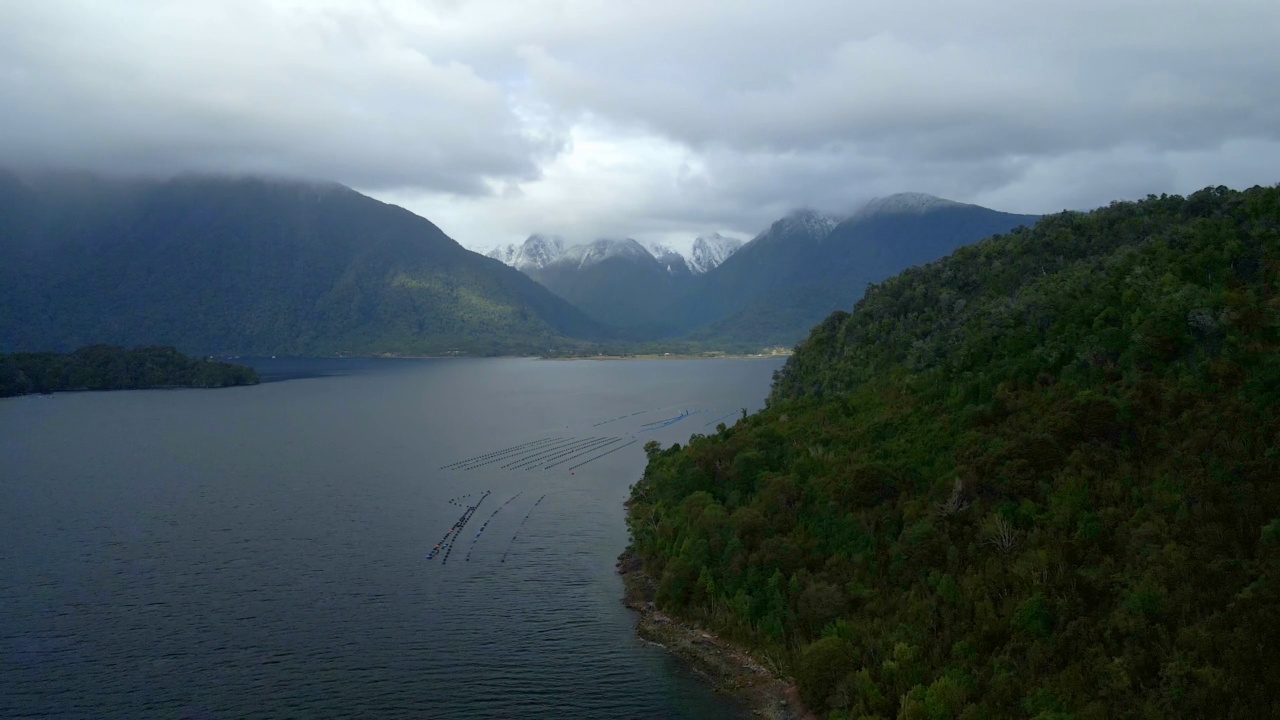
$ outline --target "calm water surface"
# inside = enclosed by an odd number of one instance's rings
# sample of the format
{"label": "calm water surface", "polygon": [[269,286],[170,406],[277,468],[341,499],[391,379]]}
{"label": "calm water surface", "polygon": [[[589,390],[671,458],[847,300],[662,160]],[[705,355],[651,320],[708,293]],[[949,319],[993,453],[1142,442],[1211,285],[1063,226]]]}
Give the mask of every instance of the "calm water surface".
{"label": "calm water surface", "polygon": [[731,709],[658,648],[637,641],[612,564],[627,541],[621,504],[642,469],[644,441],[678,442],[762,405],[777,360],[562,362],[506,360],[262,361],[254,363],[270,382],[251,388],[68,394],[0,400],[0,717],[121,718],[342,717],[732,718]]}

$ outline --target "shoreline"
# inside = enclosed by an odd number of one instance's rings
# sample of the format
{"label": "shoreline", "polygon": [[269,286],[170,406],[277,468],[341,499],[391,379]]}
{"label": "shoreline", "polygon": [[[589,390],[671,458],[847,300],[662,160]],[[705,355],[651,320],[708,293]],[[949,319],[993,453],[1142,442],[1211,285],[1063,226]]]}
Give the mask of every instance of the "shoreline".
{"label": "shoreline", "polygon": [[817,720],[814,716],[804,709],[794,685],[787,680],[777,676],[744,651],[691,624],[669,616],[657,610],[653,602],[657,586],[656,581],[643,573],[639,563],[628,549],[619,557],[616,568],[624,583],[623,604],[638,614],[636,634],[640,639],[660,646],[708,682],[716,691],[725,695],[756,717],[772,720]]}
{"label": "shoreline", "polygon": [[789,357],[792,353],[765,354],[647,354],[625,355],[600,355],[564,356],[544,357],[539,359],[555,361],[595,360],[600,361],[639,360],[708,360],[731,359],[766,359],[784,357]]}
{"label": "shoreline", "polygon": [[782,353],[760,354],[659,354],[655,353],[627,355],[553,355],[549,356],[535,355],[475,355],[460,353],[437,355],[402,355],[386,353],[367,355],[289,356],[209,355],[221,362],[251,360],[414,360],[463,359],[517,359],[551,361],[568,361],[589,360],[606,361],[629,360],[706,360],[729,359],[763,359],[791,357],[792,351]]}

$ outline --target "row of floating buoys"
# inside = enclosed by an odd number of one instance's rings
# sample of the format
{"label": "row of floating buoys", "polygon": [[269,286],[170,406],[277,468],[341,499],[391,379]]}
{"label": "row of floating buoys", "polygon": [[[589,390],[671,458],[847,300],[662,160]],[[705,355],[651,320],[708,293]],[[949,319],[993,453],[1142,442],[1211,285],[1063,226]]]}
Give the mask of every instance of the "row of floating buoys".
{"label": "row of floating buoys", "polygon": [[577,438],[556,438],[554,441],[534,447],[529,447],[516,451],[499,455],[478,463],[463,467],[464,470],[472,470],[498,462],[509,461],[529,456],[577,442]]}
{"label": "row of floating buoys", "polygon": [[469,506],[465,512],[456,528],[452,538],[449,542],[442,560],[442,564],[446,564],[453,548],[455,547],[457,538],[460,534],[463,527],[465,526],[479,506],[490,493],[485,491],[474,506]]}
{"label": "row of floating buoys", "polygon": [[526,470],[533,470],[540,464],[546,462],[551,462],[559,460],[565,456],[583,452],[589,452],[603,446],[616,442],[619,438],[607,437],[598,438],[591,442],[544,458],[531,465],[525,467]]}
{"label": "row of floating buoys", "polygon": [[476,465],[467,466],[466,470],[474,470],[487,465],[491,465],[495,462],[516,462],[552,450],[572,445],[580,438],[557,438],[556,442],[552,442],[536,447],[530,447],[520,451],[505,455],[501,455],[491,460],[487,460]]}
{"label": "row of floating buoys", "polygon": [[542,501],[547,496],[544,494],[538,499],[530,509],[516,530],[508,544],[507,548],[504,552],[500,561],[504,563],[510,551],[511,547],[519,533],[522,530],[533,511]]}
{"label": "row of floating buoys", "polygon": [[463,495],[452,498],[450,498],[447,502],[452,505],[466,509],[465,508],[469,506],[465,504],[462,501],[473,496],[474,492],[469,494]]}
{"label": "row of floating buoys", "polygon": [[680,415],[674,416],[670,418],[666,418],[641,425],[642,428],[653,426],[663,425],[663,424],[671,421],[680,419],[683,417],[683,413]]}
{"label": "row of floating buoys", "polygon": [[544,466],[544,470],[550,469],[571,461],[586,454],[600,450],[604,448],[622,441],[623,438],[617,437],[609,438],[606,442],[580,450],[566,457],[559,459],[552,463]]}
{"label": "row of floating buoys", "polygon": [[490,458],[481,462],[471,464],[462,468],[464,470],[472,470],[498,462],[508,461],[514,458],[540,452],[554,447],[561,446],[567,443],[573,442],[576,438],[568,438],[558,437],[547,443],[520,449],[516,451],[504,453]]}
{"label": "row of floating buoys", "polygon": [[607,420],[601,420],[597,423],[590,426],[594,428],[598,428],[602,425],[607,425],[610,423],[617,423],[618,420],[625,420],[628,418],[635,418],[636,415],[643,415],[646,413],[653,413],[653,410],[636,410],[636,412],[629,415],[618,415],[617,418],[610,418]]}
{"label": "row of floating buoys", "polygon": [[724,420],[734,415],[736,411],[733,411],[712,420],[705,424],[704,427],[707,427]]}
{"label": "row of floating buoys", "polygon": [[520,491],[506,501],[496,509],[493,512],[486,520],[475,535],[469,548],[465,559],[469,562],[472,553],[480,537],[491,521],[498,513],[501,510],[518,497],[524,493]]}
{"label": "row of floating buoys", "polygon": [[489,491],[484,491],[481,495],[479,500],[475,506],[468,506],[464,512],[450,529],[445,534],[441,541],[437,543],[427,555],[427,560],[432,560],[440,553],[442,549],[447,551],[451,546],[451,539],[456,539],[457,534],[470,518],[470,516],[489,493]]}
{"label": "row of floating buoys", "polygon": [[[643,426],[641,432],[657,430],[673,425],[691,416],[705,412],[705,410],[698,410],[693,412],[685,411],[679,415],[662,422],[655,427]],[[651,423],[648,425],[653,425],[656,423]]]}
{"label": "row of floating buoys", "polygon": [[461,461],[460,461],[443,466],[439,469],[461,469],[461,467],[477,461],[488,459],[494,456],[508,453],[531,447],[537,445],[552,442],[561,438],[546,438],[525,443],[501,450],[495,451]]}
{"label": "row of floating buoys", "polygon": [[518,469],[531,462],[536,462],[563,450],[567,450],[578,447],[598,441],[600,438],[594,437],[584,439],[579,439],[571,443],[520,458],[501,466],[504,469],[513,468]]}
{"label": "row of floating buoys", "polygon": [[567,469],[571,472],[584,465],[599,459],[605,456],[634,444],[639,441],[634,439],[629,442],[611,449],[605,452],[590,458],[589,458]]}

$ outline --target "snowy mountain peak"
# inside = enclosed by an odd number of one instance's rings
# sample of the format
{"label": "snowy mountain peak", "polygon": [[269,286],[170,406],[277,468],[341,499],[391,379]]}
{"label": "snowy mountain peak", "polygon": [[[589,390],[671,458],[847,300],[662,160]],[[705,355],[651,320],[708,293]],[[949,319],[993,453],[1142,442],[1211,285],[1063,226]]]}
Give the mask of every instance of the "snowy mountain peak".
{"label": "snowy mountain peak", "polygon": [[923,193],[906,192],[873,199],[857,212],[856,217],[866,217],[889,214],[921,214],[943,208],[961,206],[959,203]]}
{"label": "snowy mountain peak", "polygon": [[642,243],[630,238],[618,239],[601,239],[585,244],[567,245],[561,237],[533,234],[520,245],[510,244],[494,248],[486,256],[523,271],[537,271],[554,264],[575,266],[579,269],[584,269],[610,258],[622,257],[643,262],[655,261],[672,275],[702,274],[718,266],[744,244],[741,240],[715,233],[698,237],[694,242],[690,253],[686,254],[664,243],[653,241]]}
{"label": "snowy mountain peak", "polygon": [[826,238],[837,225],[835,218],[807,209],[794,210],[783,218],[777,221],[767,230],[755,239],[758,241],[769,242],[777,238],[788,237],[800,234],[818,242]]}
{"label": "snowy mountain peak", "polygon": [[670,246],[659,242],[650,241],[642,244],[646,249],[669,274],[686,274],[694,271],[688,258]]}
{"label": "snowy mountain peak", "polygon": [[690,269],[694,274],[701,274],[709,271],[720,265],[743,245],[742,241],[735,238],[726,237],[718,233],[696,237],[687,262]]}
{"label": "snowy mountain peak", "polygon": [[514,258],[519,249],[515,244],[499,245],[484,255],[489,258],[495,259],[507,265],[513,265]]}
{"label": "snowy mountain peak", "polygon": [[584,245],[579,245],[568,248],[556,262],[561,263],[569,263],[577,265],[580,270],[612,258],[653,259],[650,251],[633,239],[625,239],[600,239]]}
{"label": "snowy mountain peak", "polygon": [[532,234],[520,246],[510,244],[493,249],[487,255],[519,270],[541,269],[561,258],[566,250],[564,240],[557,236]]}

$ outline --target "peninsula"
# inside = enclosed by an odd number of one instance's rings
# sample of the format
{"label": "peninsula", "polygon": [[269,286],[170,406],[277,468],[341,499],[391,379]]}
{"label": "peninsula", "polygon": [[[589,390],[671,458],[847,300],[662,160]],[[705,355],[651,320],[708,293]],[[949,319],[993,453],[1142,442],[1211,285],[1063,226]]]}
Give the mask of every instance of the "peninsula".
{"label": "peninsula", "polygon": [[90,345],[69,353],[47,352],[0,354],[0,397],[62,391],[173,388],[209,388],[256,384],[261,380],[253,369],[235,364],[188,357],[171,347],[143,347],[132,349],[109,345]]}

